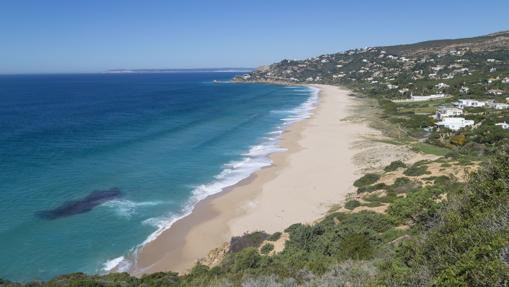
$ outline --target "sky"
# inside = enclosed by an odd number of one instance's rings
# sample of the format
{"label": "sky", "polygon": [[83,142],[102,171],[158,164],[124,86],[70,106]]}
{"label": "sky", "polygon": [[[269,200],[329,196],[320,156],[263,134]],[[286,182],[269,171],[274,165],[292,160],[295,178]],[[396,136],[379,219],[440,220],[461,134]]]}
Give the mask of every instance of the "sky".
{"label": "sky", "polygon": [[426,40],[475,36],[509,29],[509,1],[471,0],[384,0],[347,1],[339,0],[249,0],[211,0],[207,1],[189,0],[86,0],[80,1],[58,0],[0,0],[0,74],[35,73],[86,73],[101,72],[109,69],[164,68],[255,67],[285,59],[299,59],[361,47],[408,43]]}

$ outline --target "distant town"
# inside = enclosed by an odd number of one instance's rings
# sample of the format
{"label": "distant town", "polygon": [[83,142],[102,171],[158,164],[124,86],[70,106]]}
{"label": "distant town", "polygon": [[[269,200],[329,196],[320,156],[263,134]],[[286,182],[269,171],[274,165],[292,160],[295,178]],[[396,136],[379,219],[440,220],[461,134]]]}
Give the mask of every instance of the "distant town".
{"label": "distant town", "polygon": [[[377,98],[387,112],[385,116],[402,125],[414,139],[449,148],[455,145],[464,145],[470,142],[485,145],[487,140],[491,145],[503,138],[507,138],[509,125],[509,51],[509,32],[502,32],[480,37],[454,40],[429,41],[417,44],[357,49],[300,60],[286,60],[261,68],[237,78],[238,81],[261,81],[303,84],[320,83],[346,86],[359,93]],[[463,140],[457,141],[458,136]]]}
{"label": "distant town", "polygon": [[204,72],[232,72],[245,73],[250,72],[254,70],[253,68],[235,67],[225,67],[223,68],[200,68],[178,69],[111,69],[106,71],[106,73],[121,73],[119,74],[128,73],[183,73],[187,72],[191,73]]}

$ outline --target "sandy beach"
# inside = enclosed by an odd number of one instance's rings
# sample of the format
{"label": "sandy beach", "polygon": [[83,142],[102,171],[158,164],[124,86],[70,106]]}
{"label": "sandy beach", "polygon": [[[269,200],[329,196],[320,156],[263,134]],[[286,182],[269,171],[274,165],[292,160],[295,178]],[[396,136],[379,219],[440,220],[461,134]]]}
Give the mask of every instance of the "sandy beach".
{"label": "sandy beach", "polygon": [[320,90],[318,106],[311,117],[294,124],[283,133],[280,144],[287,151],[271,154],[273,165],[263,169],[228,190],[210,197],[198,203],[190,215],[178,221],[156,239],[139,250],[137,261],[130,272],[135,275],[163,271],[187,272],[200,258],[205,257],[213,249],[222,245],[232,237],[251,231],[263,230],[270,233],[283,230],[293,223],[310,223],[321,217],[335,204],[342,202],[348,194],[354,191],[352,184],[355,179],[359,177],[361,167],[354,158],[370,145],[361,144],[369,134],[379,134],[376,130],[369,128],[366,122],[353,120],[360,101],[349,95],[350,91],[334,86],[316,85]]}

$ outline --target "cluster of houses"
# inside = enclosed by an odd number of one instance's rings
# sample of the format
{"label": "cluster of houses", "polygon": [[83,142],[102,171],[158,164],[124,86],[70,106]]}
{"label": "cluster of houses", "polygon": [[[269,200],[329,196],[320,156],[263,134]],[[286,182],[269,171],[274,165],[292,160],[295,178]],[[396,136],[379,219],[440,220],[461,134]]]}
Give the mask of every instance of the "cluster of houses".
{"label": "cluster of houses", "polygon": [[469,126],[472,126],[476,123],[472,120],[468,120],[459,116],[463,115],[463,109],[459,107],[449,107],[443,106],[439,107],[436,113],[435,118],[438,122],[436,124],[438,127],[442,126],[451,130],[456,131]]}
{"label": "cluster of houses", "polygon": [[[258,69],[252,73],[242,76],[242,80],[253,81],[283,81],[299,83],[359,83],[361,90],[377,88],[382,88],[394,102],[418,102],[444,99],[451,97],[451,84],[448,80],[467,75],[480,75],[477,82],[465,81],[459,90],[462,97],[467,97],[474,90],[479,93],[479,87],[483,88],[485,95],[499,98],[508,92],[509,77],[496,69],[503,61],[496,59],[484,59],[480,57],[471,57],[468,48],[456,49],[426,54],[417,57],[409,56],[393,55],[383,48],[363,48],[332,54],[327,54],[302,60],[284,60],[278,63]],[[485,101],[470,99],[460,99],[451,106],[438,108],[435,117],[438,127],[444,127],[454,131],[474,126],[476,122],[464,118],[464,108],[491,108],[497,110],[509,109],[509,102],[503,103],[493,100]],[[422,81],[430,81],[434,86],[427,85],[428,89],[434,91],[429,95],[414,95],[412,91],[417,87],[417,82]],[[509,128],[506,122],[496,124],[505,129]]]}
{"label": "cluster of houses", "polygon": [[[463,117],[461,117],[464,113],[464,108],[490,107],[498,110],[507,109],[509,108],[509,104],[505,103],[496,103],[492,100],[488,101],[482,101],[470,99],[461,99],[454,103],[454,106],[442,106],[438,108],[434,117],[438,122],[436,124],[438,127],[442,126],[454,131],[457,131],[463,128],[468,127],[474,126],[475,122],[472,120],[467,120]],[[504,129],[509,129],[509,124],[504,122],[502,123],[497,123],[496,126],[499,126]]]}
{"label": "cluster of houses", "polygon": [[493,101],[495,100],[482,101],[470,99],[461,99],[457,101],[459,102],[454,103],[454,105],[462,109],[466,107],[474,107],[472,108],[479,107],[487,107],[492,108],[498,110],[504,110],[509,108],[509,104],[507,103],[500,103]]}

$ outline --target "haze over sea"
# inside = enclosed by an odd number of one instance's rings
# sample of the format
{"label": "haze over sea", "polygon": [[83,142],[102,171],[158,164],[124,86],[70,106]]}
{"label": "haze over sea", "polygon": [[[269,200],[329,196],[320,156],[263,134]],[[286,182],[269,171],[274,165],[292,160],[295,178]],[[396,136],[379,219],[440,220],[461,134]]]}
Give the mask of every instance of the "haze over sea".
{"label": "haze over sea", "polygon": [[305,87],[293,87],[265,84],[241,84],[228,82],[236,73],[168,73],[164,74],[108,74],[0,76],[0,246],[0,277],[13,280],[47,279],[58,274],[80,271],[89,273],[102,272],[154,236],[177,218],[189,212],[197,201],[245,178],[254,171],[270,164],[267,155],[277,150],[277,137],[286,125],[308,115],[316,98],[315,91]]}

